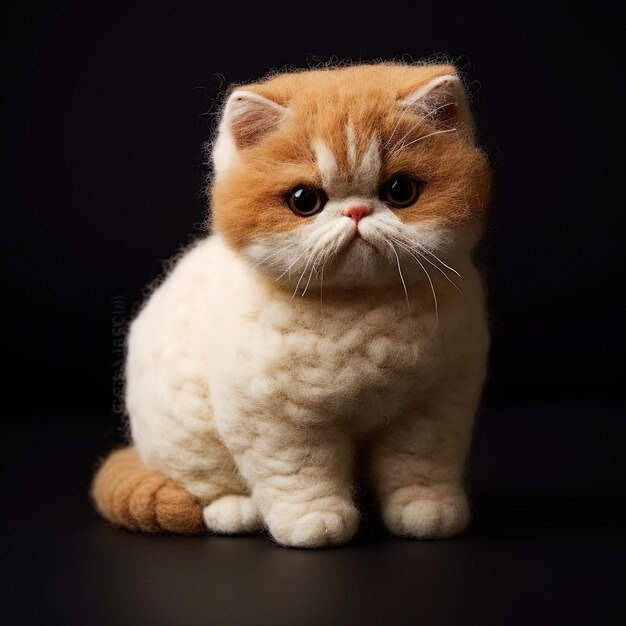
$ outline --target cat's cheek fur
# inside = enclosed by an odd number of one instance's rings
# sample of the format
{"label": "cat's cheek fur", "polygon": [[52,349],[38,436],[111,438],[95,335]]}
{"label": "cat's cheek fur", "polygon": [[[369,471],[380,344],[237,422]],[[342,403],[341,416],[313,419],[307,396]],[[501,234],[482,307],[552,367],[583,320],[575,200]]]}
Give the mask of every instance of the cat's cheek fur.
{"label": "cat's cheek fur", "polygon": [[[345,201],[329,203],[329,208],[313,219],[304,220],[300,227],[286,232],[263,235],[237,253],[259,274],[301,293],[306,289],[385,286],[399,283],[398,263],[403,271],[402,277],[409,283],[428,280],[417,258],[411,257],[397,241],[410,241],[424,249],[453,261],[455,255],[469,254],[481,232],[480,224],[452,229],[446,222],[442,223],[438,220],[424,220],[406,224],[376,198],[351,198]],[[351,220],[341,216],[342,209],[354,203],[365,203],[374,208],[373,213],[361,222],[360,229],[363,239],[354,239],[356,228]],[[431,264],[432,255],[420,260],[432,271],[438,272]],[[326,241],[330,244],[325,247],[316,244]],[[394,251],[399,254],[397,260]]]}

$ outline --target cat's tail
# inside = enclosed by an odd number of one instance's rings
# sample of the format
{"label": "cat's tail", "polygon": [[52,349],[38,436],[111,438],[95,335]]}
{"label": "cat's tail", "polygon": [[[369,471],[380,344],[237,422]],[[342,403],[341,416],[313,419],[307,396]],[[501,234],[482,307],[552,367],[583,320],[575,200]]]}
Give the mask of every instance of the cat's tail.
{"label": "cat's tail", "polygon": [[196,498],[170,479],[159,473],[145,467],[132,446],[114,451],[107,457],[99,468],[93,480],[91,494],[96,507],[102,516],[114,524],[131,530],[149,533],[168,533],[190,535],[199,534],[206,531],[202,518],[202,506]]}

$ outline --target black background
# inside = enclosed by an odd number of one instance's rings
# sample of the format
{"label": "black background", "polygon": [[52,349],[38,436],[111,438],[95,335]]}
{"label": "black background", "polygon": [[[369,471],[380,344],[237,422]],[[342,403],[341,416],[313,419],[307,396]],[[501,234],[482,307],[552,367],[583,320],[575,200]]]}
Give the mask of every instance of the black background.
{"label": "black background", "polygon": [[[156,546],[109,529],[91,513],[85,494],[95,458],[120,440],[115,374],[120,355],[113,342],[120,300],[126,322],[132,318],[147,285],[162,273],[162,262],[202,231],[206,209],[202,145],[210,139],[221,97],[229,83],[254,80],[270,70],[337,60],[449,58],[461,68],[468,82],[481,135],[495,170],[494,204],[484,244],[492,312],[493,346],[483,429],[477,435],[478,460],[471,470],[479,501],[475,535],[480,543],[416,544],[377,543],[373,552],[321,564],[300,552],[281,550],[259,567],[259,543],[211,538],[211,555],[228,570],[231,552],[235,563],[250,562],[263,579],[278,567],[277,585],[288,585],[310,566],[321,598],[307,606],[309,623],[349,623],[420,614],[425,623],[489,623],[484,607],[495,601],[492,623],[592,623],[619,605],[615,554],[623,554],[623,518],[610,517],[623,497],[619,443],[624,433],[619,400],[623,379],[624,322],[623,179],[618,160],[624,103],[618,10],[597,2],[575,9],[567,3],[392,3],[277,6],[160,1],[122,4],[89,2],[3,3],[2,106],[3,359],[5,366],[2,402],[10,448],[2,461],[13,508],[24,507],[8,537],[21,573],[13,587],[42,600],[17,606],[15,624],[30,618],[86,623],[168,623],[167,615],[137,599],[144,591],[157,594],[172,583],[165,574],[156,587],[143,587],[138,573],[130,590],[113,594],[117,554],[126,568],[203,572],[205,564],[176,546],[191,546],[182,539]],[[346,610],[352,588],[355,603],[380,586],[375,577],[351,586],[325,578],[329,567],[340,578],[374,563],[384,572],[403,572],[404,586],[416,570],[407,554],[435,569],[435,579],[427,579],[421,612],[410,614],[411,587],[396,586],[395,613]],[[448,574],[463,592],[460,604],[446,601]],[[36,576],[31,561],[44,559],[57,574]],[[58,530],[58,553],[42,536],[42,525]],[[103,568],[106,583],[94,583],[94,568]],[[191,601],[190,615],[201,615],[202,602]],[[80,521],[79,535],[70,535],[71,519]],[[335,582],[347,594],[343,600],[334,597]],[[64,594],[78,580],[79,597]],[[87,606],[103,609],[98,622]],[[585,530],[597,543],[581,543]],[[185,600],[190,587],[168,606]],[[321,605],[330,613],[314,618]],[[462,569],[479,562],[479,572]],[[587,500],[577,501],[582,484]],[[93,555],[107,552],[107,563]]]}

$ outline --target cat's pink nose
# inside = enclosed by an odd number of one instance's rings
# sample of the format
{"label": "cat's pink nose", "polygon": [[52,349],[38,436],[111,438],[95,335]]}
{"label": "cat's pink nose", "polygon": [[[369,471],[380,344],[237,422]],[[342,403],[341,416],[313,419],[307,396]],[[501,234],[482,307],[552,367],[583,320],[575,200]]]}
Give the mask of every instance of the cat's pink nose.
{"label": "cat's pink nose", "polygon": [[353,205],[343,210],[342,214],[354,220],[357,224],[364,216],[369,214],[370,210],[368,206],[364,205]]}

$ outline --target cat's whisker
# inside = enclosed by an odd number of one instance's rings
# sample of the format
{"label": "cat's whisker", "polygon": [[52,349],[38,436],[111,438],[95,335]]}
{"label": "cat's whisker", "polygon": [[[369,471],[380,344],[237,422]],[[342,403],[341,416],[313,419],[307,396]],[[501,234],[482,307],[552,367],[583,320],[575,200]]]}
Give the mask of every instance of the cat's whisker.
{"label": "cat's whisker", "polygon": [[446,268],[451,271],[455,274],[460,278],[461,278],[461,274],[455,269],[444,262],[436,255],[429,249],[423,246],[419,246],[422,251],[432,256],[442,265]]}
{"label": "cat's whisker", "polygon": [[[310,262],[313,257],[309,256],[300,276],[293,293],[292,296],[292,301],[299,289],[300,284],[308,268]],[[310,253],[308,254],[312,254],[310,250],[305,251]]]}
{"label": "cat's whisker", "polygon": [[[430,111],[428,114],[421,116],[418,122],[409,129],[394,145],[391,151],[394,155],[394,149],[403,142],[406,137],[407,137],[426,120],[434,116],[439,111],[449,106],[447,102],[439,106]],[[409,103],[404,109],[389,138],[382,147],[384,149],[389,145],[402,119],[411,106]]]}
{"label": "cat's whisker", "polygon": [[[427,114],[420,117],[418,122],[411,127],[399,140],[395,143],[390,152],[392,155],[404,148],[406,146],[401,145],[407,137],[425,121],[429,119],[439,111],[449,106],[449,102],[439,106],[434,109]],[[396,150],[396,149],[399,145],[401,147]],[[410,104],[405,111],[410,107]]]}
{"label": "cat's whisker", "polygon": [[407,104],[403,109],[401,114],[398,119],[389,137],[386,142],[382,145],[381,149],[383,150],[387,148],[393,139],[398,128],[401,122],[408,111],[411,105],[412,104]]}
{"label": "cat's whisker", "polygon": [[423,116],[423,119],[428,119],[434,116],[437,112],[446,108],[450,106],[450,102],[447,102],[433,109],[427,114]]}
{"label": "cat's whisker", "polygon": [[430,285],[433,297],[435,313],[436,325],[438,325],[438,303],[434,286],[432,279],[430,275],[425,267],[417,257],[415,259],[425,273]]}
{"label": "cat's whisker", "polygon": [[[412,126],[399,140],[395,142],[389,152],[389,156],[396,154],[402,147],[401,145],[409,135],[413,132],[424,122],[421,118],[417,123]],[[400,146],[400,148],[397,147]]]}
{"label": "cat's whisker", "polygon": [[326,259],[322,264],[320,278],[320,315],[324,314],[323,313],[323,286],[324,270],[325,264],[328,259]]}
{"label": "cat's whisker", "polygon": [[295,242],[283,248],[279,250],[278,250],[271,254],[266,257],[253,266],[252,267],[251,269],[255,269],[255,268],[264,263],[271,258],[292,247],[299,244],[297,243],[299,242]]}
{"label": "cat's whisker", "polygon": [[315,253],[316,245],[304,251],[310,255],[307,261],[301,274],[293,294],[291,299],[293,299],[298,291],[301,283],[309,267],[309,264],[311,264],[311,271],[309,275],[309,278],[302,294],[300,295],[304,295],[312,277],[312,274],[315,268],[319,254],[324,252],[324,243],[321,247],[320,253]]}
{"label": "cat's whisker", "polygon": [[[315,260],[315,271],[316,275],[321,275],[317,273],[318,260],[321,256],[323,258],[320,270],[322,278],[323,280],[323,271],[327,263],[333,259],[338,254],[339,248],[343,242],[341,237],[333,236],[323,243],[319,254]],[[321,290],[321,283],[320,288]]]}
{"label": "cat's whisker", "polygon": [[431,265],[441,273],[446,279],[449,283],[453,285],[458,292],[462,294],[461,290],[451,278],[439,267],[418,250],[411,249],[409,245],[404,243],[397,239],[391,237],[394,241],[408,252],[413,258],[417,260],[415,254],[419,255],[420,257]]}
{"label": "cat's whisker", "polygon": [[392,243],[389,241],[387,242],[392,250],[395,256],[400,277],[405,294],[408,310],[411,311],[410,302],[406,285],[404,277],[402,273],[400,261],[399,257]]}
{"label": "cat's whisker", "polygon": [[329,256],[329,257],[328,261],[333,259],[338,255],[340,251],[340,247],[343,243],[343,240],[340,238],[338,238],[332,251]]}
{"label": "cat's whisker", "polygon": [[289,272],[289,277],[290,275],[290,271],[293,266],[306,254],[307,250],[305,250],[275,279],[276,281],[280,280],[283,276]]}
{"label": "cat's whisker", "polygon": [[398,149],[391,153],[390,157],[394,155],[398,152],[409,147],[414,144],[424,140],[435,135],[452,132],[456,132],[457,131],[456,127],[451,129],[445,129],[431,132],[412,141],[406,144],[401,145]]}
{"label": "cat's whisker", "polygon": [[324,249],[322,248],[319,253],[315,256],[315,259],[311,267],[309,274],[308,280],[304,289],[301,295],[303,297],[306,293],[310,284],[313,274],[315,272],[318,260],[323,254],[324,253]]}
{"label": "cat's whisker", "polygon": [[428,279],[431,289],[433,297],[435,312],[435,316],[437,326],[438,324],[438,303],[436,294],[433,282],[431,277],[429,273],[422,263],[418,261],[420,265],[424,271]]}
{"label": "cat's whisker", "polygon": [[[411,253],[406,247],[402,246],[420,266],[427,278],[432,292],[434,305],[436,322],[438,326],[438,302],[435,291],[434,284],[430,275],[423,264],[418,257]],[[396,257],[398,256],[394,248],[394,253],[396,253]],[[398,243],[401,244],[397,240],[393,239]],[[398,261],[399,264],[399,258]]]}

